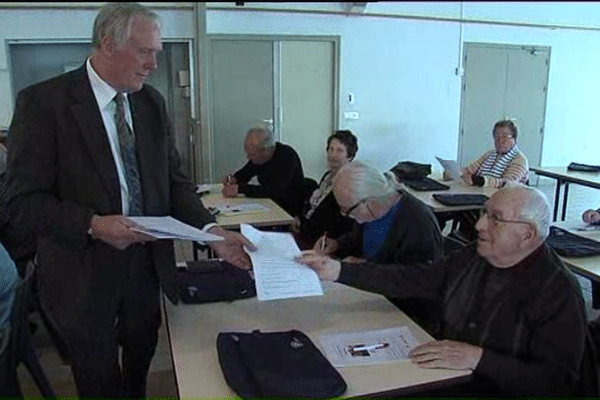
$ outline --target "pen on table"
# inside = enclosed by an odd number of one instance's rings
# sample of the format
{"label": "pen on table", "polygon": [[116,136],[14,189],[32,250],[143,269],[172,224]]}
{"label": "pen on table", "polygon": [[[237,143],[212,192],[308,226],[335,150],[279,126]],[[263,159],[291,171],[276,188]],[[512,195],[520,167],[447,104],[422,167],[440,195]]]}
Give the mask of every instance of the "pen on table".
{"label": "pen on table", "polygon": [[327,232],[324,232],[324,233],[321,239],[322,239],[320,249],[320,251],[324,251],[325,249],[326,244]]}
{"label": "pen on table", "polygon": [[361,344],[359,345],[353,345],[349,346],[350,350],[355,351],[370,350],[381,349],[389,347],[389,343],[376,343],[378,344],[366,345]]}

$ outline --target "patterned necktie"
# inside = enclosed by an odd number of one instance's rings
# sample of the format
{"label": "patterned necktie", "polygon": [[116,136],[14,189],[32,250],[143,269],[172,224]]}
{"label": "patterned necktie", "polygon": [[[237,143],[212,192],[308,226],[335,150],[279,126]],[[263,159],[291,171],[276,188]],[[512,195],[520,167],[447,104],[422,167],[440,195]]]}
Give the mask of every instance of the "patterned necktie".
{"label": "patterned necktie", "polygon": [[129,210],[128,215],[133,216],[139,216],[143,215],[143,203],[140,178],[136,153],[135,138],[125,119],[124,104],[124,94],[118,93],[114,99],[117,105],[115,115],[115,119],[117,130],[122,161],[125,172],[125,178],[129,191]]}

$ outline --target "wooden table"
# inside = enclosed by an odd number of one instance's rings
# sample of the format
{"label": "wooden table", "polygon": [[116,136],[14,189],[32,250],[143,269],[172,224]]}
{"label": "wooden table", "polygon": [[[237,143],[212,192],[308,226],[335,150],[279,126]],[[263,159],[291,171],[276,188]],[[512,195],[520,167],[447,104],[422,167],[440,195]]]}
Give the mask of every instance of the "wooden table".
{"label": "wooden table", "polygon": [[418,191],[406,186],[407,192],[431,208],[434,213],[473,210],[482,208],[483,207],[478,205],[450,206],[444,205],[433,198],[433,194],[483,194],[491,197],[498,189],[487,187],[468,186],[461,180],[455,180],[451,181],[439,181],[451,188],[447,190],[431,191]]}
{"label": "wooden table", "polygon": [[210,193],[202,196],[201,199],[205,207],[212,207],[222,205],[239,205],[253,203],[257,203],[262,205],[268,210],[238,214],[236,215],[216,215],[217,222],[221,227],[229,229],[239,229],[240,224],[247,223],[256,227],[263,226],[285,226],[289,225],[293,222],[294,218],[273,201],[267,198],[248,198],[243,195],[233,198],[226,198],[222,196],[221,191],[222,184],[212,184],[210,187]]}
{"label": "wooden table", "polygon": [[568,193],[569,183],[574,183],[593,188],[600,189],[600,172],[586,172],[570,171],[565,167],[529,167],[530,171],[534,172],[538,175],[556,179],[556,184],[554,206],[553,221],[557,221],[561,184],[565,185],[563,196],[562,214],[561,221],[565,220],[568,197]]}
{"label": "wooden table", "polygon": [[[559,257],[576,273],[589,279],[592,284],[592,304],[593,308],[598,309],[600,308],[600,256],[576,257]],[[575,234],[598,241],[600,242],[600,230],[584,231],[576,231],[574,227],[583,226],[583,222],[579,221],[564,221],[554,224],[554,225],[567,230]]]}
{"label": "wooden table", "polygon": [[[235,393],[227,386],[220,368],[216,347],[216,340],[218,332],[235,331],[249,332],[256,329],[264,331],[283,331],[297,329],[307,334],[316,345],[320,348],[319,335],[351,331],[358,331],[407,326],[419,342],[433,340],[428,334],[382,296],[352,288],[337,283],[323,282],[325,295],[320,296],[259,302],[256,298],[227,302],[193,305],[174,305],[165,301],[166,321],[177,384],[180,398],[217,398],[234,397]],[[407,360],[390,364],[338,368],[349,388],[343,396],[357,396],[371,394],[399,395],[465,381],[470,376],[470,372],[441,369],[422,369]]]}
{"label": "wooden table", "polygon": [[[209,187],[210,193],[202,195],[201,199],[205,208],[225,205],[236,206],[245,204],[256,203],[265,207],[267,211],[260,211],[236,214],[237,215],[217,215],[216,220],[217,224],[226,229],[239,230],[240,224],[245,223],[250,224],[255,227],[284,227],[292,224],[294,218],[273,201],[267,198],[249,198],[243,195],[233,198],[225,198],[221,193],[222,184],[210,184]],[[193,241],[193,254],[194,260],[198,260],[198,252],[208,250],[208,247]]]}

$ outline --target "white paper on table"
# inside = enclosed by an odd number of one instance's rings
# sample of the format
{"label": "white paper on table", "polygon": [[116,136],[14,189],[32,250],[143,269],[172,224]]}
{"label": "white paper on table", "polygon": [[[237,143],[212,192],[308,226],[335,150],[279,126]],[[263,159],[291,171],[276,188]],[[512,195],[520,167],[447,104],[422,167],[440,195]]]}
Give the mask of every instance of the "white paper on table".
{"label": "white paper on table", "polygon": [[307,266],[293,260],[301,253],[291,233],[261,231],[247,224],[240,224],[241,233],[255,245],[258,250],[248,251],[253,267],[258,301],[311,296],[323,295],[323,289],[317,274]]}
{"label": "white paper on table", "polygon": [[211,189],[215,186],[212,184],[198,184],[196,187],[195,192],[199,194],[200,193],[210,193]]}
{"label": "white paper on table", "polygon": [[436,158],[444,169],[448,175],[450,179],[455,180],[461,179],[460,178],[462,173],[460,168],[457,162],[453,160],[445,160],[440,158],[436,156]]}
{"label": "white paper on table", "polygon": [[[408,360],[408,354],[418,343],[406,325],[400,327],[358,332],[345,332],[320,336],[319,340],[325,355],[334,367],[338,367],[379,364],[395,362]],[[387,345],[383,348],[352,351],[356,346],[374,347],[379,344]]]}
{"label": "white paper on table", "polygon": [[245,203],[247,204],[231,205],[216,205],[215,207],[219,212],[220,215],[236,215],[245,213],[260,212],[269,210],[265,206],[259,203]]}
{"label": "white paper on table", "polygon": [[127,217],[142,228],[131,228],[132,230],[143,233],[158,239],[177,239],[194,241],[207,242],[223,240],[223,237],[205,232],[199,229],[184,223],[170,216],[154,217]]}

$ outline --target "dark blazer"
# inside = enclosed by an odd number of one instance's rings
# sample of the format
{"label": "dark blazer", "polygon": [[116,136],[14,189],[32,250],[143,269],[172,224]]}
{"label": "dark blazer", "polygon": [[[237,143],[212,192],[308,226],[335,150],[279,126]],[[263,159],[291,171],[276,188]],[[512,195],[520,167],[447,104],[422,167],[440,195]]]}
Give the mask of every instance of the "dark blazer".
{"label": "dark blazer", "polygon": [[[79,69],[25,89],[19,93],[9,133],[8,205],[15,222],[32,229],[37,239],[39,294],[42,304],[51,312],[74,318],[92,303],[99,303],[116,290],[124,269],[125,252],[93,239],[87,234],[92,215],[122,214],[119,179],[105,128],[84,65]],[[214,220],[194,193],[192,184],[182,171],[179,157],[174,146],[173,132],[162,96],[153,88],[146,86],[129,96],[132,114],[146,216],[172,216],[199,228]],[[149,245],[154,266],[164,292],[175,303],[178,299],[175,282],[176,272],[172,242],[160,240]]]}

